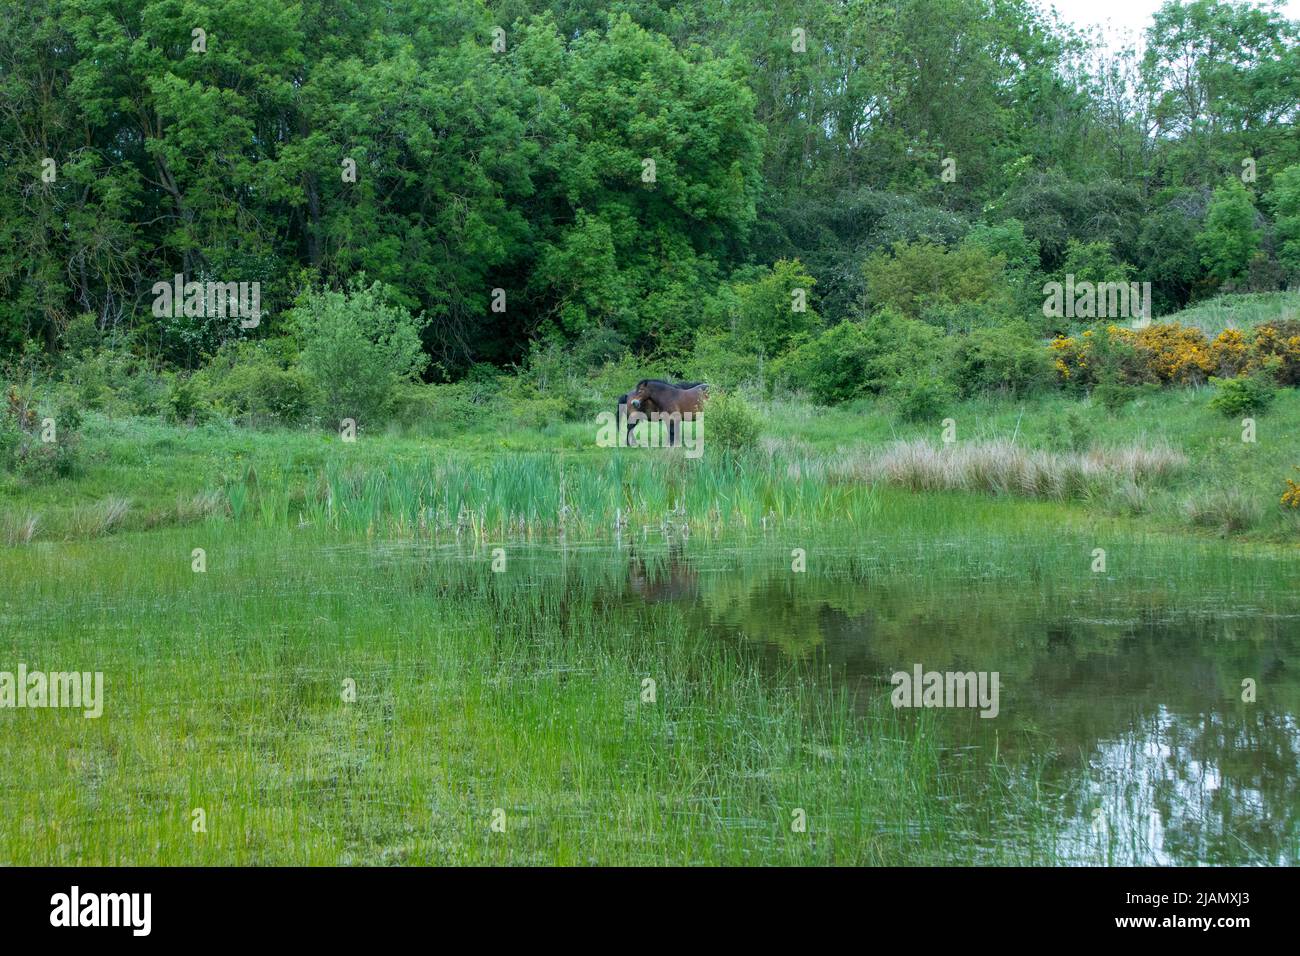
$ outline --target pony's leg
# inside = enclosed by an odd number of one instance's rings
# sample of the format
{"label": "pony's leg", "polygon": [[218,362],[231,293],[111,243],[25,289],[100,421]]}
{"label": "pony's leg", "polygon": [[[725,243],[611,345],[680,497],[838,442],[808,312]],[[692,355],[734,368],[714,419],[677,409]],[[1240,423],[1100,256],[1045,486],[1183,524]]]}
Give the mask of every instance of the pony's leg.
{"label": "pony's leg", "polygon": [[676,438],[676,417],[670,417],[668,423],[668,447],[674,447]]}

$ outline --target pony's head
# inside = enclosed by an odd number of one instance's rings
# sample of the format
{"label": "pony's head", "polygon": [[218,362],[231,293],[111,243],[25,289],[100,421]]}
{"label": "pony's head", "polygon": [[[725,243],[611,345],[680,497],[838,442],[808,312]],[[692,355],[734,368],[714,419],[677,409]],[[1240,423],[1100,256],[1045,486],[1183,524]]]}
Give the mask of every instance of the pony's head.
{"label": "pony's head", "polygon": [[632,408],[638,410],[642,410],[643,403],[647,402],[652,397],[650,392],[651,380],[641,380],[637,385],[633,391],[628,394],[628,405]]}

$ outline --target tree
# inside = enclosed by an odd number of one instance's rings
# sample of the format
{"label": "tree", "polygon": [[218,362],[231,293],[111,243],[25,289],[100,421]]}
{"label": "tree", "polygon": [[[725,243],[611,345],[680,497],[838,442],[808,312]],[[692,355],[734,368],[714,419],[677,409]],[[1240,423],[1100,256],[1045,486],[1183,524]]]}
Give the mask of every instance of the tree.
{"label": "tree", "polygon": [[1278,245],[1277,258],[1287,276],[1293,281],[1300,281],[1300,163],[1289,167],[1275,177],[1273,187],[1268,197],[1274,212],[1274,228]]}
{"label": "tree", "polygon": [[1242,280],[1259,245],[1261,234],[1256,227],[1257,213],[1250,193],[1240,181],[1234,177],[1227,184],[1216,189],[1209,207],[1204,228],[1197,236],[1196,245],[1201,254],[1201,260],[1211,277],[1221,284]]}

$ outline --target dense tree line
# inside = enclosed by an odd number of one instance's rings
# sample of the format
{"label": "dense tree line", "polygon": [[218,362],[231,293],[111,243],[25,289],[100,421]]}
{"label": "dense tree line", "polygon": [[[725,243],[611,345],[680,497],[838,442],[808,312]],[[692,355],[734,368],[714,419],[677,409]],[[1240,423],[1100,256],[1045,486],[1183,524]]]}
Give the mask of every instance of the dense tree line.
{"label": "dense tree line", "polygon": [[[754,330],[766,351],[788,346],[811,318],[833,324],[871,309],[868,274],[890,275],[880,257],[985,244],[1006,271],[1036,278],[1068,265],[1152,282],[1158,308],[1174,308],[1223,288],[1277,289],[1300,274],[1299,173],[1300,25],[1268,9],[1203,0],[1167,3],[1154,18],[1142,52],[1107,56],[1024,0],[425,0],[3,0],[0,45],[0,351],[61,348],[79,316],[91,315],[99,334],[188,367],[233,337],[275,335],[303,288],[379,281],[397,306],[422,314],[429,375],[457,375],[476,362],[515,362],[538,340],[574,345],[593,360],[629,349],[683,355],[706,329],[736,329],[797,287],[808,291],[809,312]],[[252,331],[213,317],[154,316],[152,287],[178,273],[191,280],[260,282],[265,322]]]}

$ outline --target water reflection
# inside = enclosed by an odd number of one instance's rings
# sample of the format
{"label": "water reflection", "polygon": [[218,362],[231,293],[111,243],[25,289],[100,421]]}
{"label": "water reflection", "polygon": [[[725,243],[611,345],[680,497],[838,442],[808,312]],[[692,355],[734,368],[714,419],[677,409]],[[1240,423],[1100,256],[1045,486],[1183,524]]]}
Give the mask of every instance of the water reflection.
{"label": "water reflection", "polygon": [[[920,576],[877,577],[843,564],[834,575],[794,574],[784,565],[707,567],[680,545],[652,555],[630,555],[626,591],[630,600],[680,603],[700,628],[759,647],[779,674],[794,669],[804,678],[850,687],[860,702],[890,692],[889,674],[921,664],[928,670],[999,671],[1002,691],[1000,717],[981,721],[973,711],[943,711],[939,730],[972,789],[982,786],[991,757],[1034,766],[1046,811],[1057,820],[1059,857],[1084,864],[1294,864],[1300,854],[1300,727],[1300,669],[1291,664],[1300,648],[1300,605],[1241,606],[1207,588],[1195,607],[1176,591],[1113,592],[1104,603],[1062,588],[998,586],[983,580],[928,580]],[[1242,700],[1247,679],[1255,681],[1257,700]]]}

